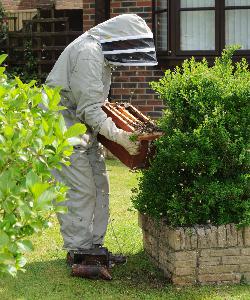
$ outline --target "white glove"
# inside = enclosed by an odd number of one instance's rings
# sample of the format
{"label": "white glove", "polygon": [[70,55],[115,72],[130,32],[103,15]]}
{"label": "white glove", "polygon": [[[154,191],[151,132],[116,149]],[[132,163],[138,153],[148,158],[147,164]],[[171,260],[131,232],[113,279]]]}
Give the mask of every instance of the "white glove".
{"label": "white glove", "polygon": [[121,129],[117,128],[115,124],[109,116],[103,123],[100,129],[99,133],[108,139],[117,143],[124,147],[128,152],[131,155],[135,155],[139,154],[139,148],[140,144],[138,141],[134,142],[132,142],[129,138],[132,134]]}

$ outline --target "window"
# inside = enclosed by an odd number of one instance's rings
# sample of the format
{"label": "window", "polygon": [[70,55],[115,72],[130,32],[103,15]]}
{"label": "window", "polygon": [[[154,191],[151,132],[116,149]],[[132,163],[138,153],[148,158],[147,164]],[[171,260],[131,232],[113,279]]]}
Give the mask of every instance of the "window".
{"label": "window", "polygon": [[155,9],[155,25],[156,23],[155,30],[155,35],[157,36],[156,41],[157,45],[156,46],[158,50],[167,50],[168,48],[168,1],[164,0],[156,0]]}
{"label": "window", "polygon": [[207,0],[203,1],[193,0],[181,0],[180,3],[179,13],[180,17],[180,50],[215,50],[215,0]]}
{"label": "window", "polygon": [[225,3],[225,45],[236,44],[240,44],[242,47],[242,49],[250,49],[250,0],[226,0]]}
{"label": "window", "polygon": [[203,57],[203,56],[212,57],[219,54],[226,45],[239,44],[243,48],[237,53],[250,56],[250,0],[153,0],[153,24],[158,55],[160,62],[162,59],[171,61],[171,59],[176,62],[192,55]]}

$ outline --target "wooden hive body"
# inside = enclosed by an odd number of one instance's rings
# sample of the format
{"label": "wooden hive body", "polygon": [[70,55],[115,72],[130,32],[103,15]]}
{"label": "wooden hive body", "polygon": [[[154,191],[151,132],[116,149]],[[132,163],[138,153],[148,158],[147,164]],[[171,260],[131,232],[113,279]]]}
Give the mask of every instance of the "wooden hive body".
{"label": "wooden hive body", "polygon": [[[149,133],[141,133],[138,137],[141,143],[139,155],[131,155],[120,145],[107,139],[103,136],[99,134],[98,139],[106,148],[124,164],[131,169],[138,169],[145,168],[149,166],[150,159],[154,154],[154,148],[150,145],[152,141],[159,137],[163,133],[157,132],[153,132]],[[116,126],[128,132],[136,132],[136,128],[144,126],[146,124],[150,124],[153,126],[155,126],[151,120],[147,117],[130,104],[126,104],[112,103],[106,102],[104,106],[102,107],[108,117],[111,117]]]}

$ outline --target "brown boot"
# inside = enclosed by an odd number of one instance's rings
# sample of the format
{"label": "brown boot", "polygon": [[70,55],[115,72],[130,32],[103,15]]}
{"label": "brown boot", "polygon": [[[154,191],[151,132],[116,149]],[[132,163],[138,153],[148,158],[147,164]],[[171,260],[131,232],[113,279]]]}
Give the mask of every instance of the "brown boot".
{"label": "brown boot", "polygon": [[111,252],[109,252],[109,258],[111,262],[112,266],[113,265],[125,264],[127,261],[127,257],[123,255],[119,254],[114,254]]}
{"label": "brown boot", "polygon": [[109,260],[110,262],[109,254],[108,250],[104,247],[97,247],[99,248],[86,249],[72,250],[68,251],[67,255],[66,256],[66,260],[67,264],[71,267],[74,264],[96,265],[104,265],[108,267],[109,267]]}
{"label": "brown boot", "polygon": [[[111,252],[109,252],[109,258],[111,266],[117,265],[120,264],[125,264],[127,261],[127,257],[121,254],[114,254]],[[94,248],[100,248],[98,249],[104,248],[101,244],[96,244],[95,243]]]}
{"label": "brown boot", "polygon": [[99,279],[110,280],[113,278],[109,272],[110,262],[108,249],[102,247],[98,248],[73,250],[69,251],[66,256],[66,261],[69,267],[70,266],[72,271],[71,274],[73,276],[92,279]]}

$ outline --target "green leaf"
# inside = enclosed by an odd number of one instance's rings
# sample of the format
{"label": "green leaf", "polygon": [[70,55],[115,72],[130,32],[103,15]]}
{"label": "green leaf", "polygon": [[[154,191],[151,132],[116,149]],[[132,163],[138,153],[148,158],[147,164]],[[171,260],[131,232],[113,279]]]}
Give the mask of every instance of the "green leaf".
{"label": "green leaf", "polygon": [[31,88],[31,87],[35,86],[36,82],[36,80],[31,80],[27,85],[27,87]]}
{"label": "green leaf", "polygon": [[63,134],[60,128],[60,127],[59,123],[55,123],[54,126],[54,132],[56,137],[61,140],[62,138],[63,140]]}
{"label": "green leaf", "polygon": [[[71,165],[70,161],[65,161],[62,163],[66,166],[70,166]],[[65,155],[69,155],[73,153],[71,152],[70,154],[69,152]]]}
{"label": "green leaf", "polygon": [[3,54],[1,55],[0,56],[0,64],[4,63],[2,62],[9,56],[7,54]]}
{"label": "green leaf", "polygon": [[41,93],[39,93],[37,94],[32,97],[32,101],[33,107],[38,105],[38,104],[42,102],[42,97]]}
{"label": "green leaf", "polygon": [[63,214],[68,212],[68,208],[65,206],[56,206],[55,208],[55,212],[58,213],[62,213]]}
{"label": "green leaf", "polygon": [[49,129],[49,126],[46,120],[42,117],[42,125],[45,132],[47,133]]}
{"label": "green leaf", "polygon": [[16,264],[18,268],[22,268],[26,265],[27,261],[27,259],[25,257],[21,256],[17,258],[16,263]]}
{"label": "green leaf", "polygon": [[51,136],[45,136],[43,137],[44,145],[53,145],[51,144],[55,141],[56,137],[57,136],[53,135]]}
{"label": "green leaf", "polygon": [[19,248],[19,251],[22,253],[26,252],[30,252],[30,251],[34,250],[32,243],[30,240],[21,240],[23,241],[18,241],[17,244]]}
{"label": "green leaf", "polygon": [[81,138],[77,137],[72,137],[67,139],[69,144],[72,146],[78,145],[81,144]]}
{"label": "green leaf", "polygon": [[32,187],[31,185],[31,190],[34,196],[35,200],[37,200],[42,193],[48,189],[49,185],[48,183],[35,183]]}
{"label": "green leaf", "polygon": [[0,253],[0,264],[12,264],[12,266],[15,262],[14,258],[12,257],[14,256],[8,253]]}
{"label": "green leaf", "polygon": [[3,135],[0,134],[0,144],[1,144],[5,143],[5,139]]}
{"label": "green leaf", "polygon": [[5,126],[4,131],[6,137],[8,138],[12,138],[13,137],[14,131],[13,127],[9,126]]}
{"label": "green leaf", "polygon": [[60,114],[59,121],[59,127],[63,135],[65,133],[67,129],[65,123],[65,121],[63,115]]}
{"label": "green leaf", "polygon": [[26,176],[26,187],[30,189],[37,183],[40,183],[40,179],[38,175],[31,170]]}
{"label": "green leaf", "polygon": [[15,266],[11,265],[7,265],[7,272],[14,277],[15,275],[16,277],[17,272],[17,268]]}
{"label": "green leaf", "polygon": [[6,68],[4,67],[0,67],[0,76],[2,77],[2,81],[4,77],[5,79],[5,75],[3,74]]}
{"label": "green leaf", "polygon": [[61,100],[60,92],[61,88],[60,87],[56,87],[53,89],[46,86],[44,86],[44,89],[47,95],[48,99],[48,106],[50,110],[54,111],[54,110],[56,111]]}
{"label": "green leaf", "polygon": [[0,249],[8,244],[10,239],[9,240],[9,236],[3,231],[0,231]]}
{"label": "green leaf", "polygon": [[12,197],[6,197],[2,204],[3,209],[9,214],[10,213],[15,209],[16,205],[16,204]]}
{"label": "green leaf", "polygon": [[81,134],[84,134],[86,131],[86,126],[84,124],[78,123],[76,124],[75,124],[68,128],[68,129],[65,133],[65,138],[70,138],[75,137]]}
{"label": "green leaf", "polygon": [[56,193],[50,190],[47,190],[41,194],[37,200],[35,207],[38,210],[46,210],[52,206],[52,199],[53,201],[56,197]]}
{"label": "green leaf", "polygon": [[28,160],[28,155],[20,154],[22,155],[19,155],[20,160],[21,160],[25,162],[29,161]]}
{"label": "green leaf", "polygon": [[46,107],[44,108],[48,108],[49,103],[49,99],[47,91],[46,90],[46,94],[44,91],[41,95],[41,98],[42,104]]}
{"label": "green leaf", "polygon": [[19,77],[15,77],[15,80],[18,85],[19,89],[20,87],[21,89],[25,87],[25,85]]}
{"label": "green leaf", "polygon": [[26,219],[30,217],[32,215],[32,211],[28,205],[24,204],[22,205],[20,205],[18,209],[20,216],[22,219]]}
{"label": "green leaf", "polygon": [[9,192],[7,191],[11,190],[15,188],[15,182],[12,175],[10,170],[6,170],[8,171],[3,171],[1,175],[0,176],[0,190],[4,193]]}

